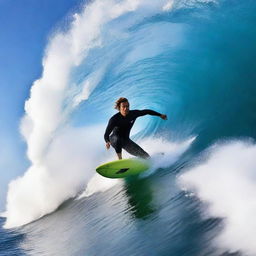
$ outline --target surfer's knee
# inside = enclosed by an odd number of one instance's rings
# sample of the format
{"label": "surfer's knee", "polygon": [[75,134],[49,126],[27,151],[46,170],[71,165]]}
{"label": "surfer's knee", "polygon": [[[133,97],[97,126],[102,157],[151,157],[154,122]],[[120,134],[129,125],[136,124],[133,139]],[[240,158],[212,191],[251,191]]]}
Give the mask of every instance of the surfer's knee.
{"label": "surfer's knee", "polygon": [[143,150],[141,157],[142,158],[146,159],[150,159],[151,158],[149,154],[145,151]]}
{"label": "surfer's knee", "polygon": [[127,152],[137,157],[146,159],[151,157],[150,156],[146,151],[145,151],[137,144],[133,141],[129,139],[130,140],[127,140],[123,147]]}

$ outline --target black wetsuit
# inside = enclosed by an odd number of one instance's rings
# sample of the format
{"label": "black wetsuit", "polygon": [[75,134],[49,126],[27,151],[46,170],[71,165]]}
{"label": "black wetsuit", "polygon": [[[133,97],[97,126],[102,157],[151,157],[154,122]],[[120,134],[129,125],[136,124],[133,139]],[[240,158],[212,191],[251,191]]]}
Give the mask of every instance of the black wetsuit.
{"label": "black wetsuit", "polygon": [[106,142],[110,142],[114,149],[115,149],[116,153],[121,153],[123,147],[123,149],[124,149],[129,153],[138,157],[144,158],[148,158],[149,154],[146,152],[139,146],[129,138],[130,133],[131,129],[132,128],[137,117],[143,116],[148,114],[151,115],[157,116],[161,116],[161,114],[152,110],[146,110],[130,110],[128,114],[126,116],[122,116],[120,112],[119,112],[110,118],[109,122],[104,135],[104,138]]}

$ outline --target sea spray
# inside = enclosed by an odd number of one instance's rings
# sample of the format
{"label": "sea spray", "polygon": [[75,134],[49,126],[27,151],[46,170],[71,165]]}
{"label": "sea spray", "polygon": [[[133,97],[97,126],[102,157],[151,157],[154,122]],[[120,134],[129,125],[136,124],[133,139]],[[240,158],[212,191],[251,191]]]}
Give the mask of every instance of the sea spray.
{"label": "sea spray", "polygon": [[255,175],[256,162],[255,158],[256,152],[256,146],[254,142],[242,141],[229,141],[213,145],[207,152],[207,157],[194,167],[180,176],[180,183],[183,188],[196,193],[194,194],[199,197],[202,202],[207,203],[206,212],[209,217],[213,217],[222,218],[224,224],[223,228],[215,240],[215,244],[222,249],[234,252],[241,250],[247,255],[255,255],[256,251],[255,241],[256,231],[256,224],[255,220],[256,208],[256,173]]}

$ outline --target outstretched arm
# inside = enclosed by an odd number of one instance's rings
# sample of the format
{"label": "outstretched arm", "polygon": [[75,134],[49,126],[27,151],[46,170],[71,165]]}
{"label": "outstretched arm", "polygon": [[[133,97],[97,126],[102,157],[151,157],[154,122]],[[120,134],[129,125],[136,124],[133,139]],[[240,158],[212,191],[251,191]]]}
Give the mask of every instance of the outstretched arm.
{"label": "outstretched arm", "polygon": [[138,114],[137,112],[138,117],[141,116],[147,115],[147,114],[155,116],[158,116],[164,120],[167,120],[167,115],[163,114],[160,113],[153,110],[147,109],[143,110],[138,110]]}

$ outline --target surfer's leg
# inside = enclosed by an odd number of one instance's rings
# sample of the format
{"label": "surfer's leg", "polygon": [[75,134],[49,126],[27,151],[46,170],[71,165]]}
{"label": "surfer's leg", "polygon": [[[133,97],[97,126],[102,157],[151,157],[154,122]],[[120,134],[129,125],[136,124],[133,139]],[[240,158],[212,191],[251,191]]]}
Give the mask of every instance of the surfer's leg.
{"label": "surfer's leg", "polygon": [[123,146],[124,149],[129,153],[135,156],[142,158],[150,158],[150,155],[145,151],[137,144],[131,140],[129,139],[130,140],[126,140]]}
{"label": "surfer's leg", "polygon": [[115,135],[111,135],[110,137],[110,141],[111,145],[115,150],[118,157],[118,159],[122,159],[122,141],[120,137],[119,139],[119,137]]}

